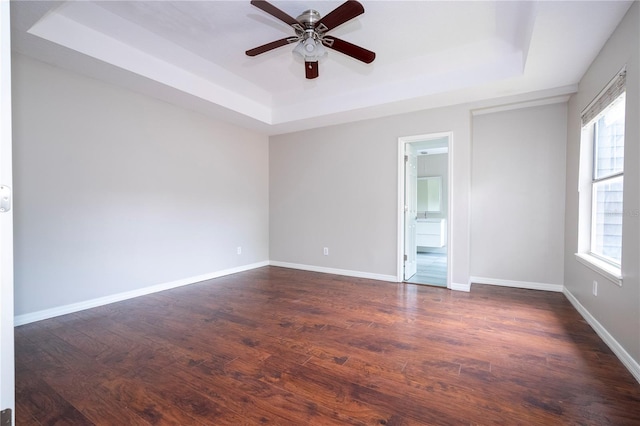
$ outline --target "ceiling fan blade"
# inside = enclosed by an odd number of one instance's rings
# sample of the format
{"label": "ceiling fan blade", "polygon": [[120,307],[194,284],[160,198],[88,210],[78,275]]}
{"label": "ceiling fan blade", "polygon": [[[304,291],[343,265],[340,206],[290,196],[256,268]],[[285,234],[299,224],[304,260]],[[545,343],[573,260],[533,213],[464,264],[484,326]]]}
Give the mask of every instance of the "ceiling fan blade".
{"label": "ceiling fan blade", "polygon": [[271,42],[266,44],[246,51],[246,55],[251,56],[255,56],[288,44],[298,41],[298,37],[289,37]]}
{"label": "ceiling fan blade", "polygon": [[324,36],[322,41],[325,46],[368,64],[374,61],[376,55],[374,52],[368,50],[361,47],[337,38],[332,36]]}
{"label": "ceiling fan blade", "polygon": [[305,62],[305,75],[307,79],[313,79],[318,77],[319,76],[319,72],[318,63],[317,61],[313,62]]}
{"label": "ceiling fan blade", "polygon": [[316,29],[321,32],[326,32],[350,20],[363,13],[364,13],[364,7],[358,1],[352,0],[347,1],[319,20],[316,25]]}
{"label": "ceiling fan blade", "polygon": [[303,29],[302,25],[294,18],[289,15],[283,11],[264,0],[252,0],[250,3],[255,6],[267,13],[282,21],[291,26],[302,31]]}

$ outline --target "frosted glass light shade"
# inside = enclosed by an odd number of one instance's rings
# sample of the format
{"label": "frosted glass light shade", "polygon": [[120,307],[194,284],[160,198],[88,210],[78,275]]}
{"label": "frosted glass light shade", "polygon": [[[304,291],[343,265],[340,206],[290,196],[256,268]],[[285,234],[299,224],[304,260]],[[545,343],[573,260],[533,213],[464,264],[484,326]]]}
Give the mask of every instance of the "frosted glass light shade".
{"label": "frosted glass light shade", "polygon": [[293,53],[301,57],[306,61],[311,62],[315,62],[327,52],[321,41],[310,38],[305,39],[307,40],[300,41],[296,47],[294,48]]}

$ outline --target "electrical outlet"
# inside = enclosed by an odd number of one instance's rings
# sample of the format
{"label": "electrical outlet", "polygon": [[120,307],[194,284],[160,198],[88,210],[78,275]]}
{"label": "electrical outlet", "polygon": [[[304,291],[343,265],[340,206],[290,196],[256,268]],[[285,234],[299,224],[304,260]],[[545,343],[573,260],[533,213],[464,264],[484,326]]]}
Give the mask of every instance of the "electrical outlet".
{"label": "electrical outlet", "polygon": [[237,254],[240,255],[242,254],[242,248],[243,247],[239,246],[237,248]]}
{"label": "electrical outlet", "polygon": [[593,295],[596,296],[597,296],[598,288],[598,282],[594,280],[593,283]]}
{"label": "electrical outlet", "polygon": [[323,252],[323,253],[325,256],[329,255],[329,251],[328,247],[324,247]]}

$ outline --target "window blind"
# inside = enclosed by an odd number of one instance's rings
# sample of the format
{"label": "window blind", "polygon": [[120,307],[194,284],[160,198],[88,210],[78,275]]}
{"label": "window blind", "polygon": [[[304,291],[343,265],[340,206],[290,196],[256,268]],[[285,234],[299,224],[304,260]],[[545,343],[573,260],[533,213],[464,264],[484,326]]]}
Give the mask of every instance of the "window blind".
{"label": "window blind", "polygon": [[626,68],[623,68],[596,97],[582,112],[581,117],[582,126],[584,126],[596,117],[619,96],[626,90]]}

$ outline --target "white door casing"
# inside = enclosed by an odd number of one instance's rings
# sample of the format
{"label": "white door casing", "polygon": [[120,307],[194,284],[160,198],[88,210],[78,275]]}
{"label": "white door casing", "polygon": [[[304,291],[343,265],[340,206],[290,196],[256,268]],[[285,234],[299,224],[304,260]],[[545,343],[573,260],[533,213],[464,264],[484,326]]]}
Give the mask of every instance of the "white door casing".
{"label": "white door casing", "polygon": [[11,412],[11,424],[15,424],[15,381],[14,358],[14,314],[13,305],[14,301],[13,282],[13,209],[9,206],[12,201],[10,191],[12,187],[12,153],[11,102],[11,59],[10,36],[10,0],[0,0],[0,184],[3,188],[0,211],[0,410],[2,410],[2,424],[6,424],[9,408]]}

